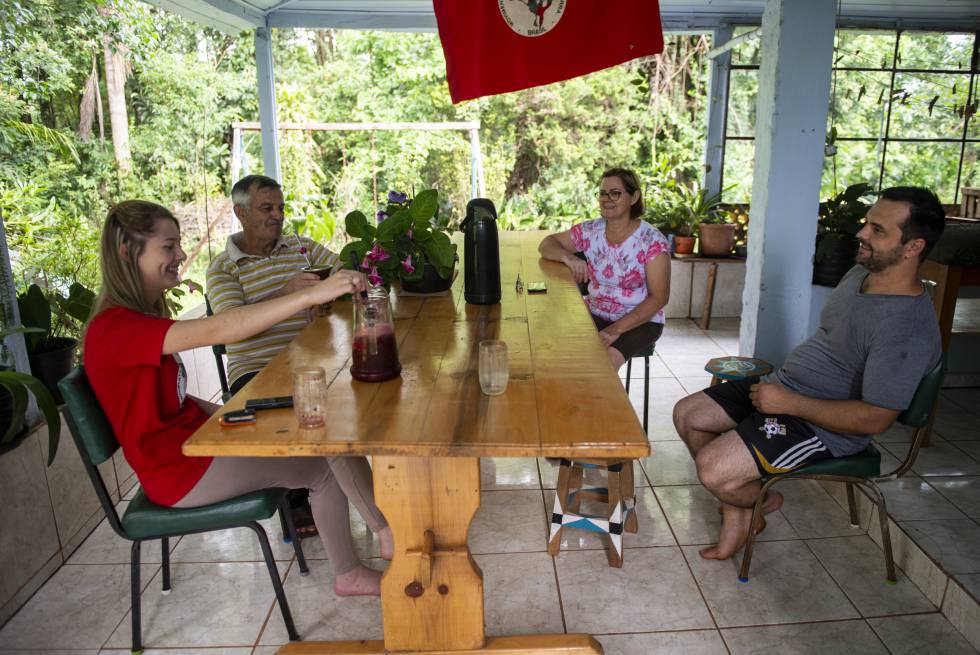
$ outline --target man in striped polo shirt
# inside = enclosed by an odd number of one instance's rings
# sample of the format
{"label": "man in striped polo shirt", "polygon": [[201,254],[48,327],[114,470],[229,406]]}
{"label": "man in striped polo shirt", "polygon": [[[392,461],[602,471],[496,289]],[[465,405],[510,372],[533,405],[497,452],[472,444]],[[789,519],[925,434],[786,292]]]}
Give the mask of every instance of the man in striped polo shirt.
{"label": "man in striped polo shirt", "polygon": [[[284,295],[318,282],[320,278],[314,273],[303,273],[302,269],[309,264],[332,266],[337,262],[338,256],[309,238],[283,237],[284,197],[279,182],[263,175],[249,175],[238,181],[232,188],[233,209],[244,230],[229,236],[225,250],[214,258],[207,271],[207,294],[214,313],[219,313],[235,307]],[[308,313],[299,313],[246,341],[226,345],[228,358],[228,375],[231,393],[236,393],[297,335],[308,323]]]}

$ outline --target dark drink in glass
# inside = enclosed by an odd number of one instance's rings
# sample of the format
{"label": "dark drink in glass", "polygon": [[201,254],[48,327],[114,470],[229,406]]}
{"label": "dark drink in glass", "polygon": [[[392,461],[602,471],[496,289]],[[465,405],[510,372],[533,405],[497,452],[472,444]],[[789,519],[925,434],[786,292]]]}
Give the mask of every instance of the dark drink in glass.
{"label": "dark drink in glass", "polygon": [[319,276],[321,280],[328,278],[333,267],[326,265],[321,265],[319,266],[308,266],[301,269],[303,273],[313,273]]}
{"label": "dark drink in glass", "polygon": [[371,328],[362,328],[355,332],[352,347],[352,361],[351,374],[354,379],[364,382],[380,382],[395,378],[400,374],[401,367],[397,351],[397,344],[394,332],[389,325],[379,324]]}
{"label": "dark drink in glass", "polygon": [[353,309],[354,315],[351,374],[354,379],[364,382],[381,382],[399,376],[401,369],[398,354],[393,321],[387,293],[383,287],[377,286],[364,293],[354,295]]}

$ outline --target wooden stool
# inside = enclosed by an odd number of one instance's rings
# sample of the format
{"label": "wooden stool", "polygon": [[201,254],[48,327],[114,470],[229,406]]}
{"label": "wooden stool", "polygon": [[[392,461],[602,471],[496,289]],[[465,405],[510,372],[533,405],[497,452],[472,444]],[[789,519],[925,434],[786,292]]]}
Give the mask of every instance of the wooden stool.
{"label": "wooden stool", "polygon": [[713,376],[710,386],[714,386],[722,381],[731,380],[741,380],[751,377],[762,377],[772,372],[773,368],[771,364],[760,359],[748,357],[734,356],[729,356],[710,359],[703,369]]}
{"label": "wooden stool", "polygon": [[[633,471],[633,460],[582,459],[573,461],[563,458],[560,462],[559,474],[551,523],[548,551],[553,557],[559,554],[562,529],[570,527],[583,529],[605,535],[609,543],[608,558],[610,566],[621,568],[623,560],[622,531],[636,533],[638,528],[635,507],[635,497]],[[583,479],[586,468],[607,470],[607,487],[583,486]],[[580,513],[580,501],[584,497],[607,503],[607,512],[605,516]]]}

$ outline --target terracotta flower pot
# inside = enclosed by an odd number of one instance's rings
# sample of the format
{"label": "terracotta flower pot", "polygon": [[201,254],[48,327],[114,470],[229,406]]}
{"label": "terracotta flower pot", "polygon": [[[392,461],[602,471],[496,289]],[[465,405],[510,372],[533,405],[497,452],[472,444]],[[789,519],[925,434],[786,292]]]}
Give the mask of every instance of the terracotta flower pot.
{"label": "terracotta flower pot", "polygon": [[699,226],[700,240],[700,255],[708,257],[726,257],[730,256],[734,243],[735,230],[736,226],[732,224],[710,224],[704,223]]}
{"label": "terracotta flower pot", "polygon": [[675,247],[675,254],[692,254],[694,249],[695,241],[695,237],[691,236],[686,236],[676,235],[674,239]]}

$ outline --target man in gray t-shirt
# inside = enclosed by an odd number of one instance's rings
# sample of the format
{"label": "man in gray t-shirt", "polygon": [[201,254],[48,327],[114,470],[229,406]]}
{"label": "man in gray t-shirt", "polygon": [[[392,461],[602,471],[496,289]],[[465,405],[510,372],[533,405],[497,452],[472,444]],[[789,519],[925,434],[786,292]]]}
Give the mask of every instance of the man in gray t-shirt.
{"label": "man in gray t-shirt", "polygon": [[[873,435],[884,431],[909,404],[920,381],[940,358],[940,336],[932,303],[918,278],[918,266],[942,233],[945,213],[934,194],[918,187],[886,188],[869,212],[858,237],[860,244],[855,265],[834,291],[823,310],[817,333],[793,350],[770,382],[757,379],[720,384],[682,399],[674,408],[674,424],[695,460],[701,483],[722,502],[723,523],[718,545],[700,551],[706,559],[726,559],[736,552],[747,538],[752,507],[759,492],[762,475],[786,472],[816,460],[853,454],[864,450]],[[781,494],[769,492],[763,510],[770,513],[783,504]]]}

